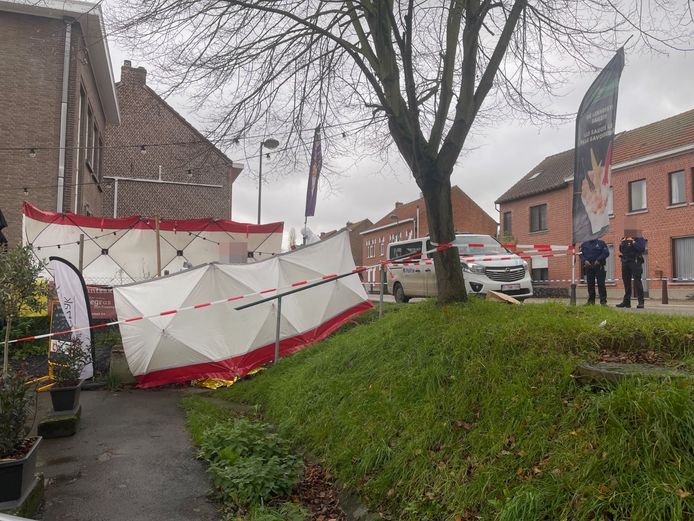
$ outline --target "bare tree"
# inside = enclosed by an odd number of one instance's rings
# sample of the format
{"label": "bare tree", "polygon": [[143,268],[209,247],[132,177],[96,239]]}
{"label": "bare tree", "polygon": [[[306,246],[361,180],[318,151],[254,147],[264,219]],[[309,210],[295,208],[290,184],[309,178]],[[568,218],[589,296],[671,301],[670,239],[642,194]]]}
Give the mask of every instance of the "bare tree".
{"label": "bare tree", "polygon": [[[124,0],[118,14],[120,27],[130,40],[160,56],[160,72],[168,78],[172,90],[189,87],[201,103],[210,102],[223,111],[214,131],[218,140],[233,140],[254,130],[287,132],[285,151],[292,152],[305,146],[302,131],[321,125],[338,133],[370,123],[369,142],[392,142],[406,162],[426,201],[430,235],[435,243],[444,244],[454,240],[450,177],[473,125],[485,109],[497,117],[520,114],[533,118],[549,116],[545,102],[571,71],[594,67],[588,58],[601,50],[603,57],[617,49],[630,33],[639,35],[632,45],[672,50],[690,45],[692,14],[687,0],[400,0]],[[434,256],[440,303],[467,299],[457,250],[451,248]]]}

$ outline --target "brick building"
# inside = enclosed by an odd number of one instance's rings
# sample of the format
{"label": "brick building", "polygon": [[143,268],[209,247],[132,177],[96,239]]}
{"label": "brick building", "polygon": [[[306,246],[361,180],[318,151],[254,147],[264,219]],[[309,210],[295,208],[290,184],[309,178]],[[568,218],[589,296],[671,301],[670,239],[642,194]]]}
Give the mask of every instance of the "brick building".
{"label": "brick building", "polygon": [[[607,264],[609,294],[614,297],[621,297],[623,291],[617,247],[625,229],[639,229],[648,242],[644,274],[644,285],[652,297],[659,298],[661,294],[661,277],[673,280],[669,284],[670,296],[683,298],[694,292],[694,282],[681,279],[694,279],[694,109],[681,114],[617,135],[614,142],[609,231],[603,238],[612,252]],[[568,150],[544,159],[496,201],[500,206],[501,234],[510,236],[519,243],[567,245],[572,241],[572,203],[574,150]],[[567,286],[571,275],[571,258],[532,259],[532,273],[535,280],[549,280],[552,286]]]}
{"label": "brick building", "polygon": [[147,72],[143,67],[133,68],[127,59],[121,68],[121,81],[115,85],[121,113],[121,125],[107,128],[106,137],[109,148],[104,156],[104,200],[102,212],[105,216],[152,215],[156,214],[169,219],[177,219],[209,217],[230,219],[232,214],[232,184],[242,170],[242,165],[236,164],[220,151],[147,85]]}
{"label": "brick building", "polygon": [[99,212],[102,205],[102,194],[99,180],[101,173],[103,135],[107,125],[118,125],[120,118],[100,6],[78,1],[44,0],[39,2],[0,1],[0,57],[4,72],[0,76],[0,204],[9,226],[4,232],[11,245],[21,242],[22,202],[26,200],[44,209],[54,211]]}
{"label": "brick building", "polygon": [[[387,252],[387,247],[389,243],[416,237],[423,237],[429,235],[428,221],[424,198],[419,199],[406,203],[396,202],[395,207],[372,226],[361,232],[363,264],[372,265],[386,260]],[[457,186],[452,186],[451,193],[454,225],[456,232],[465,232],[486,234],[495,236],[497,232],[497,223],[479,206]]]}
{"label": "brick building", "polygon": [[[355,223],[347,222],[344,229],[349,231],[350,244],[353,257],[356,266],[362,266],[364,263],[361,232],[373,226],[373,223],[368,219],[364,219]],[[332,231],[320,233],[320,239],[324,240],[333,236],[341,230],[332,230]]]}

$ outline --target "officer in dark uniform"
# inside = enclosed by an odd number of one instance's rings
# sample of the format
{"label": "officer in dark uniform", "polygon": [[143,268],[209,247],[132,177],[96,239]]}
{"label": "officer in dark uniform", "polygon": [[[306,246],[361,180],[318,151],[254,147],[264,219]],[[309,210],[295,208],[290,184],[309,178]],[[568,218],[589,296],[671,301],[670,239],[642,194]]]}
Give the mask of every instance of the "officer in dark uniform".
{"label": "officer in dark uniform", "polygon": [[587,304],[591,305],[595,304],[595,296],[596,298],[595,285],[597,280],[600,303],[602,305],[607,305],[607,292],[605,284],[606,276],[605,266],[606,260],[610,255],[609,250],[605,242],[599,239],[592,239],[581,244],[580,253],[580,259],[584,267],[588,292],[588,299]]}
{"label": "officer in dark uniform", "polygon": [[625,232],[625,236],[621,240],[619,248],[621,261],[622,279],[624,284],[625,292],[622,302],[615,307],[624,308],[631,308],[632,278],[633,278],[636,295],[638,302],[637,308],[644,308],[644,295],[642,282],[643,266],[644,261],[643,254],[646,248],[646,240],[642,237],[635,237],[636,234],[630,234]]}

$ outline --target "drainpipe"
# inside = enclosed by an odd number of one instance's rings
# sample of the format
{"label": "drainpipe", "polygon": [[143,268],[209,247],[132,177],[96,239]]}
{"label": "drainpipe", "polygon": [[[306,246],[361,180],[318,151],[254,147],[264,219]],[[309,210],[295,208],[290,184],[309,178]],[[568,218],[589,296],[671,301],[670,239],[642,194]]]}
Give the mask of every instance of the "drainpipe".
{"label": "drainpipe", "polygon": [[417,204],[416,211],[416,223],[415,228],[416,238],[418,238],[420,237],[419,232],[420,232],[419,227],[419,221],[420,213],[419,215],[420,210],[418,205]]}
{"label": "drainpipe", "polygon": [[67,111],[68,97],[69,75],[72,21],[66,21],[63,69],[61,107],[60,125],[59,152],[58,186],[57,193],[57,212],[62,214],[63,208],[65,173],[65,167],[67,123]]}

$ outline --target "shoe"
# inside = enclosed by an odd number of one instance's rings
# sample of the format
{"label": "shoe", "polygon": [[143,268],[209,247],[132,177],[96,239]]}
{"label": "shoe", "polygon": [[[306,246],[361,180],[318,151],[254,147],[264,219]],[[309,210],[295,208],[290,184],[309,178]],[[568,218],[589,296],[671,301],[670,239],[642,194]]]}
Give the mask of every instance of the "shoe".
{"label": "shoe", "polygon": [[638,303],[637,308],[639,309],[643,309],[645,307],[644,304],[645,303]]}
{"label": "shoe", "polygon": [[600,304],[602,306],[606,306],[608,305],[607,302],[608,301],[601,301]]}
{"label": "shoe", "polygon": [[594,305],[595,303],[595,301],[593,300],[588,300],[585,305]]}
{"label": "shoe", "polygon": [[617,308],[631,308],[631,307],[630,303],[627,303],[623,302],[621,303],[616,305]]}

